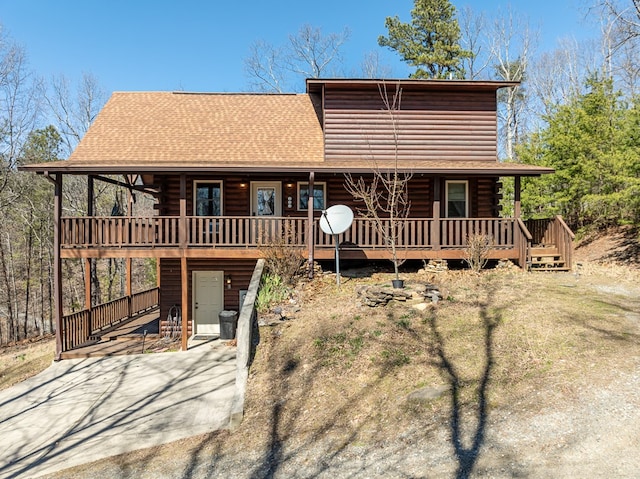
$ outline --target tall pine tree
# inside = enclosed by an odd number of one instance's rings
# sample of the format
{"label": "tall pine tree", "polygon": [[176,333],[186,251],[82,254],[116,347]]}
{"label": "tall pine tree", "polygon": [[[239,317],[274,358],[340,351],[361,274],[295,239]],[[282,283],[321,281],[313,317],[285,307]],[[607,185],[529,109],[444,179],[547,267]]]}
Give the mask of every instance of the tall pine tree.
{"label": "tall pine tree", "polygon": [[379,36],[378,41],[379,45],[397,51],[404,61],[410,65],[416,67],[416,71],[410,77],[415,78],[464,78],[462,60],[471,57],[472,53],[463,49],[460,45],[460,28],[455,15],[455,7],[447,0],[415,0],[414,7],[411,12],[411,23],[402,23],[398,17],[386,17],[385,24],[388,31],[388,36]]}

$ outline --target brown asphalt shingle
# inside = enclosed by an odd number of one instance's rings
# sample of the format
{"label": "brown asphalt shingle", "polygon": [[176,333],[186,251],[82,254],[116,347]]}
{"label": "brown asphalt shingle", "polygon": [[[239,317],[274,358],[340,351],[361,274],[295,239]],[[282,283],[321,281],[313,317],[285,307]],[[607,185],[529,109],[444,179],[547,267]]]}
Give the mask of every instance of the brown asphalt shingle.
{"label": "brown asphalt shingle", "polygon": [[176,166],[194,164],[288,163],[303,160],[311,163],[323,161],[323,136],[321,126],[308,95],[218,94],[195,94],[164,92],[118,92],[113,94],[83,139],[68,160],[69,166],[94,165],[98,163],[123,163],[141,166],[168,162]]}

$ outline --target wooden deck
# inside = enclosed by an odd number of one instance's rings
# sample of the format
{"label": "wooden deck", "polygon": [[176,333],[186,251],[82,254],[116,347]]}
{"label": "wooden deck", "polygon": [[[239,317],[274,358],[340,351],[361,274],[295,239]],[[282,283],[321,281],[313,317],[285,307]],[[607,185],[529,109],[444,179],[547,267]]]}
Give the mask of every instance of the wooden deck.
{"label": "wooden deck", "polygon": [[[160,315],[159,310],[155,310],[146,314],[138,316],[103,335],[99,342],[67,351],[62,353],[61,359],[97,357],[143,353],[143,337],[145,350],[151,345],[156,344],[161,338],[159,332],[159,325]],[[180,345],[179,340],[173,345],[179,349]],[[144,336],[145,329],[147,331],[146,338]],[[168,342],[166,346],[171,346]]]}

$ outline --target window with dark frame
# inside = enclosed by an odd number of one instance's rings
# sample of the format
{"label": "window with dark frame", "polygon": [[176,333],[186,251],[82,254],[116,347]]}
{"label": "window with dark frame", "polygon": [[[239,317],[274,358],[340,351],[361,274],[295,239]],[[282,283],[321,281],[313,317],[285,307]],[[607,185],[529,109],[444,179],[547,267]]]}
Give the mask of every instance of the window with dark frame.
{"label": "window with dark frame", "polygon": [[220,181],[213,182],[195,182],[195,216],[218,216],[222,215],[222,185]]}
{"label": "window with dark frame", "polygon": [[[313,201],[313,206],[314,210],[324,210],[326,203],[326,183],[322,182],[314,182]],[[309,200],[309,182],[298,182],[298,211],[304,211],[308,210]]]}

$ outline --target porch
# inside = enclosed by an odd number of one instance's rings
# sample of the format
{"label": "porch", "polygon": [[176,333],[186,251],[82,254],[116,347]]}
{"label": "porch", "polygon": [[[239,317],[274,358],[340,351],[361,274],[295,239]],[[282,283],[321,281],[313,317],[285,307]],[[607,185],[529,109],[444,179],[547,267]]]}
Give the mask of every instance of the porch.
{"label": "porch", "polygon": [[[241,249],[243,257],[260,255],[260,249],[274,243],[301,248],[312,247],[316,259],[331,259],[335,246],[333,236],[325,233],[319,228],[317,217],[311,224],[306,217],[242,217],[238,216],[198,217],[155,216],[151,217],[66,217],[61,219],[61,257],[86,257],[119,256],[144,257],[182,256],[229,257]],[[456,259],[464,257],[468,235],[481,234],[489,237],[492,245],[490,257],[512,259],[524,267],[530,259],[530,249],[534,244],[561,245],[561,253],[566,256],[569,249],[562,235],[569,229],[556,226],[562,219],[525,221],[515,218],[413,218],[401,220],[397,245],[401,255],[408,259],[440,258],[445,259]],[[346,257],[361,257],[371,259],[385,259],[388,255],[385,238],[376,227],[373,219],[355,218],[351,227],[337,238]],[[179,249],[190,251],[180,255]],[[386,227],[390,226],[389,220],[385,220]]]}

